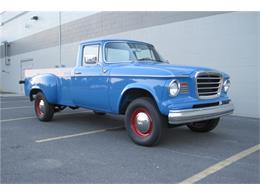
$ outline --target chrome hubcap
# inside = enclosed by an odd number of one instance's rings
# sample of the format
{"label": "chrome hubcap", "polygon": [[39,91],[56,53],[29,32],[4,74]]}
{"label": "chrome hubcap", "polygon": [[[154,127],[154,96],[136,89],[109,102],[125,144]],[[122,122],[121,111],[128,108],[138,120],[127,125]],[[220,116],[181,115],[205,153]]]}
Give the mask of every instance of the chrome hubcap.
{"label": "chrome hubcap", "polygon": [[39,108],[41,113],[44,113],[44,101],[42,100],[40,100],[39,104]]}
{"label": "chrome hubcap", "polygon": [[136,117],[136,125],[139,130],[143,133],[145,133],[149,130],[151,122],[149,117],[146,113],[142,112],[141,112],[137,114]]}

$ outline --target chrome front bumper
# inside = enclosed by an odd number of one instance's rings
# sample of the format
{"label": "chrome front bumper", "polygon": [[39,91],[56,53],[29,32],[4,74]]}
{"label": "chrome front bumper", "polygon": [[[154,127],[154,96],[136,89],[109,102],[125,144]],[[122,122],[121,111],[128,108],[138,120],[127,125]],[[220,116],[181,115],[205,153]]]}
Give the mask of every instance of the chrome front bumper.
{"label": "chrome front bumper", "polygon": [[216,106],[201,108],[188,109],[178,110],[170,110],[169,114],[168,115],[168,120],[169,124],[182,124],[199,121],[207,120],[217,118],[225,115],[232,114],[234,110],[234,107],[232,103],[227,103],[229,104],[225,104]]}

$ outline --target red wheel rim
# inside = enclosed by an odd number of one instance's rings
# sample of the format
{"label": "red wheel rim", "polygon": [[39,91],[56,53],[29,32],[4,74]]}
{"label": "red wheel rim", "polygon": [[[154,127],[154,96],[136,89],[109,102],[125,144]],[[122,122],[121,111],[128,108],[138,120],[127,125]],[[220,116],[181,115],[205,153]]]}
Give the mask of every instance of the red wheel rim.
{"label": "red wheel rim", "polygon": [[[131,125],[131,129],[133,130],[135,134],[142,138],[146,137],[150,135],[151,135],[153,127],[153,122],[149,112],[146,108],[137,108],[132,112],[130,120]],[[141,116],[139,115],[147,116],[149,123],[145,125],[148,127],[144,130],[145,129],[140,129],[139,125],[141,124],[137,123],[141,121],[138,121],[138,116]],[[145,122],[147,123],[147,121]]]}
{"label": "red wheel rim", "polygon": [[[43,100],[41,99],[36,99],[35,102],[35,107],[37,116],[42,117],[44,116],[44,113],[42,108],[40,107],[44,106],[44,104]],[[43,102],[43,105],[40,104],[42,104]]]}

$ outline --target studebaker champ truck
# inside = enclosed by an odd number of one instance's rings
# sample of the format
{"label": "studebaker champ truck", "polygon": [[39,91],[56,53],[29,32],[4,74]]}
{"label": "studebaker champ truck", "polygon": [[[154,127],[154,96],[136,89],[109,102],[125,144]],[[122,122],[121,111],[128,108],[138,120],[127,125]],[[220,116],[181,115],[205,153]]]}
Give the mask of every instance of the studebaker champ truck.
{"label": "studebaker champ truck", "polygon": [[165,124],[169,126],[186,125],[193,131],[198,132],[208,132],[214,129],[218,124],[220,117],[232,113],[234,108],[232,103],[227,94],[230,87],[230,80],[227,74],[209,68],[170,64],[161,57],[153,45],[144,42],[129,40],[91,40],[81,42],[78,51],[77,63],[75,67],[70,69],[66,68],[47,69],[41,74],[32,74],[28,73],[25,80],[20,81],[24,86],[25,93],[34,103],[35,113],[40,121],[48,121],[52,120],[54,113],[62,110],[66,107],[75,108],[84,108],[93,110],[95,114],[102,115],[106,113],[120,114],[125,115],[125,126],[130,137],[135,143],[146,146],[157,144],[164,129]]}

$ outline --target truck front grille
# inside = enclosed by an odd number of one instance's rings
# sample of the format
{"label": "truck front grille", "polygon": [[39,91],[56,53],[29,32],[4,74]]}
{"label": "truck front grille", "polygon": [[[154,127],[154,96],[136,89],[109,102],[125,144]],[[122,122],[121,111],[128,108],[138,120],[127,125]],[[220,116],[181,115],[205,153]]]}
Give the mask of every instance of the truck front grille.
{"label": "truck front grille", "polygon": [[214,72],[198,72],[195,79],[196,79],[197,89],[197,94],[200,99],[209,99],[219,97],[220,93],[221,93],[222,83],[223,81],[222,76],[220,73]]}

